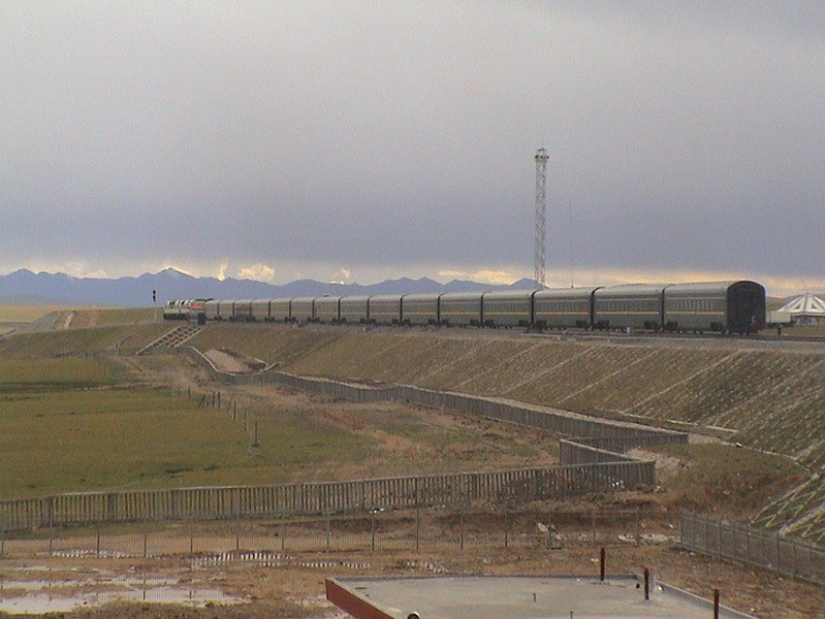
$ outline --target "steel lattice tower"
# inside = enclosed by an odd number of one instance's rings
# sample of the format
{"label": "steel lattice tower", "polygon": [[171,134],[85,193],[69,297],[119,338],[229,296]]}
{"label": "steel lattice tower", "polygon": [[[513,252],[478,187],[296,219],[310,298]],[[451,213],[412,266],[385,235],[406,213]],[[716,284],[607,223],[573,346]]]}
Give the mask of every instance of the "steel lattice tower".
{"label": "steel lattice tower", "polygon": [[535,214],[535,245],[534,268],[534,279],[541,287],[545,287],[545,269],[546,205],[546,167],[548,156],[544,148],[539,148],[535,156],[536,168],[536,191]]}

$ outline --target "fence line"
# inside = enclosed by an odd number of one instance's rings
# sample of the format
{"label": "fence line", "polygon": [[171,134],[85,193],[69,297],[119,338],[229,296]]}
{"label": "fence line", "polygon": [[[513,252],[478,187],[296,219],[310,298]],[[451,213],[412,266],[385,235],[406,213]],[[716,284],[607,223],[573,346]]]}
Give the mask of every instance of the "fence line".
{"label": "fence line", "polygon": [[541,500],[616,490],[620,487],[651,487],[655,481],[655,462],[634,461],[545,467],[480,473],[476,472],[441,475],[428,475],[348,481],[286,484],[265,486],[213,487],[107,492],[72,493],[28,499],[0,501],[0,522],[7,531],[96,522],[124,522],[199,519],[232,519],[343,513],[381,509],[401,509],[484,501],[500,504]]}
{"label": "fence line", "polygon": [[[210,560],[209,553],[233,553],[230,557],[210,559],[231,561],[242,560],[242,553],[259,552],[263,560],[272,560],[272,553],[317,551],[395,551],[497,548],[502,549],[556,549],[568,546],[587,547],[635,544],[643,543],[640,533],[641,514],[639,509],[613,509],[574,513],[541,513],[521,510],[516,506],[506,506],[500,510],[478,510],[471,505],[455,505],[450,507],[418,508],[402,511],[374,511],[357,514],[293,518],[281,517],[263,521],[239,521],[217,527],[191,520],[174,530],[156,530],[140,532],[112,531],[98,525],[67,535],[56,528],[39,531],[36,535],[0,536],[0,558],[41,554],[83,556],[152,556],[176,554],[198,555],[197,560]],[[617,537],[614,530],[617,525],[636,530],[636,535]]]}
{"label": "fence line", "polygon": [[252,374],[233,374],[219,371],[210,360],[195,348],[184,349],[221,384],[254,385],[271,384],[360,403],[372,403],[386,401],[397,402],[401,401],[429,408],[457,411],[551,432],[565,437],[569,442],[561,453],[561,464],[574,464],[588,462],[607,462],[630,459],[616,454],[634,448],[677,443],[686,444],[689,437],[687,433],[660,429],[633,423],[600,419],[567,411],[526,404],[499,398],[490,398],[450,392],[431,390],[409,385],[382,387],[340,382],[324,378],[311,378],[275,371]]}
{"label": "fence line", "polygon": [[248,374],[221,373],[199,350],[187,350],[219,383],[240,385],[271,384],[357,402],[402,401],[421,406],[462,412],[552,432],[568,437],[561,445],[561,466],[495,472],[421,476],[337,482],[246,487],[193,488],[112,492],[75,493],[0,502],[5,531],[90,522],[118,522],[196,518],[215,519],[350,512],[359,509],[394,509],[477,500],[537,500],[655,485],[655,462],[636,459],[611,451],[671,442],[687,442],[688,434],[611,421],[505,400],[429,390],[413,386],[377,387],[339,382],[321,378],[307,378],[276,371]]}
{"label": "fence line", "polygon": [[778,532],[771,532],[726,520],[706,517],[690,512],[682,513],[680,541],[682,547],[698,553],[731,561],[758,566],[782,574],[825,585],[825,549],[809,543],[781,536]]}

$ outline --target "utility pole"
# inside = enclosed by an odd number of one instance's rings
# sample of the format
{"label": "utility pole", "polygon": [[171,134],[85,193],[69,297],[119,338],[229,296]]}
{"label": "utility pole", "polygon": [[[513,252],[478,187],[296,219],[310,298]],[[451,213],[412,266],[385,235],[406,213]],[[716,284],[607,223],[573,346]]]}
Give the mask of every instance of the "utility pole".
{"label": "utility pole", "polygon": [[534,279],[542,289],[545,285],[545,262],[546,212],[546,167],[548,156],[544,148],[539,148],[535,155],[536,169],[536,191],[535,214],[535,245],[534,268]]}

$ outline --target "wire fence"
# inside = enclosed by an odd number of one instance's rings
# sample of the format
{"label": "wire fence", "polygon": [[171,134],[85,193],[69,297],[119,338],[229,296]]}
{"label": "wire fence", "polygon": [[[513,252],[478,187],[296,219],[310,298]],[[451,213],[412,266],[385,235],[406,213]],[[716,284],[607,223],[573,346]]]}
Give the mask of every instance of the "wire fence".
{"label": "wire fence", "polygon": [[702,554],[735,562],[758,566],[781,574],[825,585],[825,548],[783,536],[778,533],[752,527],[727,520],[705,517],[689,511],[681,516],[680,543],[683,548]]}
{"label": "wire fence", "polygon": [[[190,520],[173,527],[165,526],[141,532],[128,528],[115,528],[101,523],[80,528],[52,528],[0,536],[0,559],[41,555],[77,557],[155,557],[173,555],[194,556],[205,562],[226,560],[275,561],[289,553],[382,551],[389,552],[488,550],[501,549],[555,549],[571,546],[607,546],[645,543],[645,537],[641,535],[643,516],[639,509],[593,510],[572,513],[491,511],[482,507],[451,506],[439,508],[418,508],[410,510],[359,514],[212,523]],[[616,536],[617,526],[626,533]]]}

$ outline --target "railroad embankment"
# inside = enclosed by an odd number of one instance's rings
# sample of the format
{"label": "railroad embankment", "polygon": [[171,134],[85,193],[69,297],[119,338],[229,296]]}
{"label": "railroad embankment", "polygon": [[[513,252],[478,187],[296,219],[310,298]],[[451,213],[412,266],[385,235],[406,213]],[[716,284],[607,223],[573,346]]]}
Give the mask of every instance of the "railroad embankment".
{"label": "railroad embankment", "polygon": [[277,364],[282,371],[354,381],[417,385],[426,388],[505,398],[615,419],[624,419],[719,437],[729,442],[794,458],[813,473],[811,481],[766,509],[757,522],[804,535],[825,527],[825,487],[819,478],[825,468],[825,354],[811,347],[763,350],[716,342],[705,347],[691,340],[682,344],[675,340],[657,345],[597,340],[577,341],[546,337],[479,335],[432,331],[364,330],[324,328],[269,328],[224,325],[208,327],[189,343],[201,349],[231,346],[238,351]]}
{"label": "railroad embankment", "polygon": [[577,341],[528,337],[463,337],[435,332],[397,333],[389,330],[372,332],[328,329],[209,326],[187,343],[203,350],[227,348],[261,359],[291,373],[359,381],[417,385],[426,388],[505,398],[617,419],[624,419],[712,435],[732,442],[796,458],[812,469],[825,465],[825,357],[821,351],[751,350],[738,347],[682,345],[672,342],[662,346],[617,344],[601,341]]}

